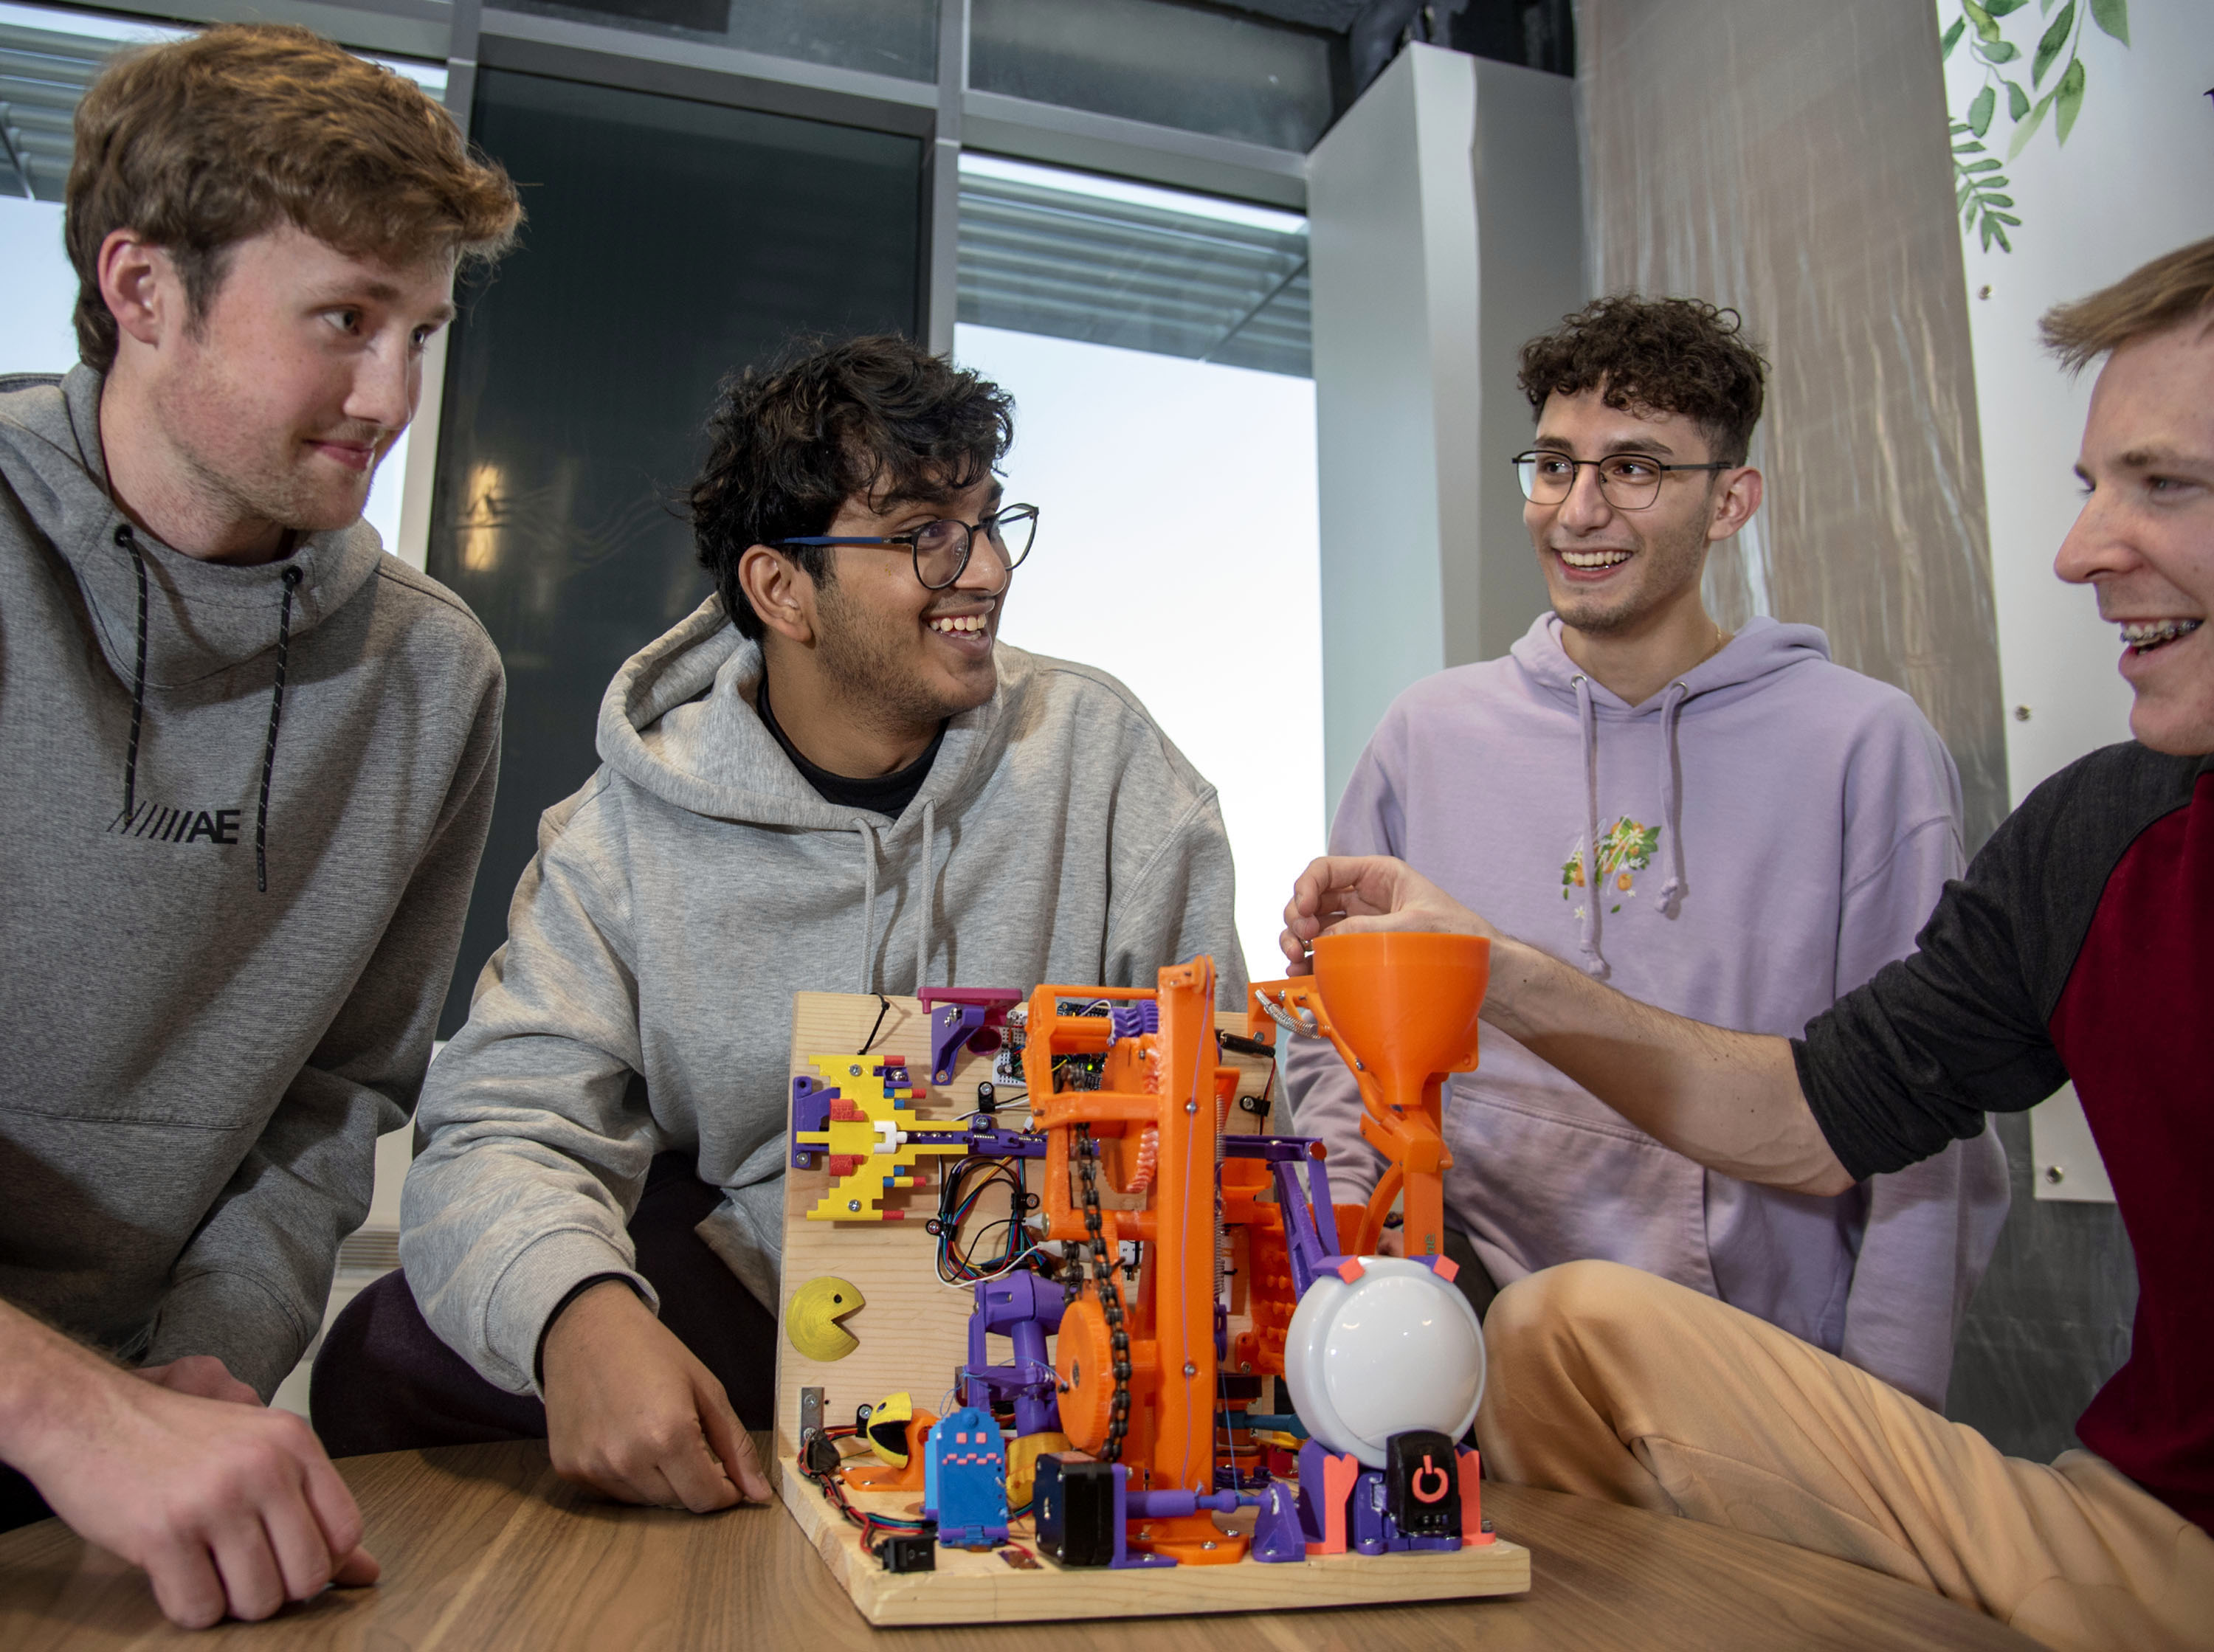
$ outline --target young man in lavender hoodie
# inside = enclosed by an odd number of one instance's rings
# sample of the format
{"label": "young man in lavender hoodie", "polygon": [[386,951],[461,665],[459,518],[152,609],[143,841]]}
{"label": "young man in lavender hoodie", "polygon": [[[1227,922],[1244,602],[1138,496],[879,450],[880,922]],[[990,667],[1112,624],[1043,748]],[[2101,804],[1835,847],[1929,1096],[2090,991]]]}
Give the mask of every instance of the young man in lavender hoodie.
{"label": "young man in lavender hoodie", "polygon": [[[1554,603],[1505,658],[1448,670],[1415,685],[1386,713],[1349,784],[1330,836],[1333,856],[1394,855],[1512,932],[1649,1003],[1745,1033],[1790,1033],[1912,945],[1946,881],[1962,871],[1959,781],[1944,745],[1905,693],[1832,663],[1820,631],[1762,618],[1726,634],[1702,606],[1701,578],[1709,547],[1737,533],[1760,504],[1762,477],[1743,461],[1762,405],[1764,366],[1729,314],[1691,300],[1602,299],[1523,350],[1520,382],[1538,417],[1533,448],[1518,460],[1528,527]],[[1447,1224],[1470,1242],[1458,1258],[1480,1309],[1495,1289],[1548,1265],[1590,1258],[1628,1264],[1738,1306],[1942,1409],[1958,1319],[1988,1262],[2009,1204],[2004,1153],[1989,1134],[1832,1198],[1781,1192],[1706,1170],[1644,1134],[1506,1034],[1485,1027],[1480,1069],[1453,1080],[1446,1116]],[[1335,1186],[1365,1198],[1381,1166],[1359,1133],[1360,1101],[1349,1073],[1324,1045],[1300,1040],[1289,1064],[1300,1127],[1329,1142]]]}

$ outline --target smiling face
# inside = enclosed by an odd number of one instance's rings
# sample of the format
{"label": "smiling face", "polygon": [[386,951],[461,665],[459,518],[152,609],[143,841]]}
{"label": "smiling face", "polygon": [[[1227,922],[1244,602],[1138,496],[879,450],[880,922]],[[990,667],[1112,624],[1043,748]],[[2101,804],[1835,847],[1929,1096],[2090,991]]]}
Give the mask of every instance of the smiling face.
{"label": "smiling face", "polygon": [[442,254],[404,269],[343,253],[289,224],[235,244],[204,315],[189,316],[174,268],[157,248],[148,251],[144,296],[152,307],[140,351],[126,344],[119,369],[142,375],[168,486],[187,496],[194,515],[231,525],[226,540],[250,539],[275,529],[311,533],[343,527],[360,517],[375,468],[411,419],[420,395],[423,347],[451,315],[452,259]]}
{"label": "smiling face", "polygon": [[2055,562],[2062,579],[2095,587],[2101,617],[2121,627],[2120,673],[2135,691],[2131,730],[2139,741],[2164,753],[2199,754],[2214,751],[2214,629],[2205,623],[2214,608],[2214,336],[2202,319],[2128,344],[2112,356],[2095,385],[2076,469],[2089,496]]}
{"label": "smiling face", "polygon": [[[1557,504],[1526,501],[1523,516],[1540,561],[1553,609],[1566,625],[1591,636],[1634,633],[1697,604],[1707,546],[1736,532],[1759,501],[1758,472],[1666,472],[1652,505],[1624,510],[1604,497],[1595,470],[1580,466],[1569,497]],[[1713,457],[1706,434],[1689,417],[1609,408],[1595,388],[1573,395],[1554,394],[1547,399],[1532,447],[1587,460],[1635,454],[1666,464],[1705,464]]]}
{"label": "smiling face", "polygon": [[[1012,577],[978,536],[966,567],[952,585],[933,591],[921,585],[908,546],[837,546],[823,582],[814,588],[814,629],[823,670],[871,720],[887,728],[929,728],[990,698],[997,684],[993,646]],[[941,516],[974,524],[1000,506],[1003,485],[989,475],[949,501],[899,505],[879,514],[863,498],[849,498],[825,532],[831,536],[878,536],[904,533]]]}

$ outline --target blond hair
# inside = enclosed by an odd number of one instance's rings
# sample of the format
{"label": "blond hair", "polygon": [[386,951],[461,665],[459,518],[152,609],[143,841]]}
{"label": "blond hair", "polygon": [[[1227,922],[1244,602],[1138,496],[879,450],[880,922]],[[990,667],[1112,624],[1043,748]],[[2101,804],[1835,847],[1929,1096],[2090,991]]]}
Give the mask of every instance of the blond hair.
{"label": "blond hair", "polygon": [[2082,299],[2049,309],[2040,320],[2042,343],[2072,372],[2079,372],[2095,360],[2138,339],[2202,317],[2207,326],[2214,326],[2214,238],[2208,238],[2157,258],[2113,285]]}
{"label": "blond hair", "polygon": [[413,82],[294,25],[229,25],[117,57],[88,90],[75,115],[75,153],[66,191],[65,242],[81,284],[74,318],[82,359],[103,373],[113,364],[119,329],[99,289],[98,252],[108,235],[126,228],[167,250],[180,269],[191,314],[203,317],[224,274],[225,254],[234,244],[288,223],[350,256],[371,256],[402,266],[442,254],[464,259],[497,258],[511,243],[522,215],[515,187],[499,166],[473,154],[449,114]]}

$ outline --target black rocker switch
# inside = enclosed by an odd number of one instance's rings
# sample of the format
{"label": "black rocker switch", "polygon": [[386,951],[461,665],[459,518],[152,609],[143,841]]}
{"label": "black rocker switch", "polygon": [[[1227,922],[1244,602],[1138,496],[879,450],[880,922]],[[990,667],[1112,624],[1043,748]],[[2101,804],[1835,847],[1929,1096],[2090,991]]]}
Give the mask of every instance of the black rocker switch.
{"label": "black rocker switch", "polygon": [[1385,1509],[1404,1536],[1453,1536],[1460,1534],[1462,1521],[1458,1485],[1459,1462],[1453,1442],[1442,1433],[1428,1430],[1410,1430],[1391,1436],[1386,1443]]}

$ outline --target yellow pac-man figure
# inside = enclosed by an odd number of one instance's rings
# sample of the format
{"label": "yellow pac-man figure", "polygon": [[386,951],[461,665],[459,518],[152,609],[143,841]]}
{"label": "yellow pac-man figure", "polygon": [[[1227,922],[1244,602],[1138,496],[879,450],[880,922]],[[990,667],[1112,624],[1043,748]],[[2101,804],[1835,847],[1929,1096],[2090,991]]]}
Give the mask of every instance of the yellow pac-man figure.
{"label": "yellow pac-man figure", "polygon": [[858,1348],[858,1339],[838,1321],[865,1304],[860,1291],[850,1281],[834,1276],[822,1276],[809,1281],[796,1290],[786,1317],[786,1333],[793,1346],[805,1357],[827,1363],[842,1358]]}
{"label": "yellow pac-man figure", "polygon": [[909,1456],[908,1426],[914,1415],[910,1393],[902,1391],[890,1395],[871,1410],[864,1432],[872,1451],[882,1462],[896,1469],[906,1466]]}

